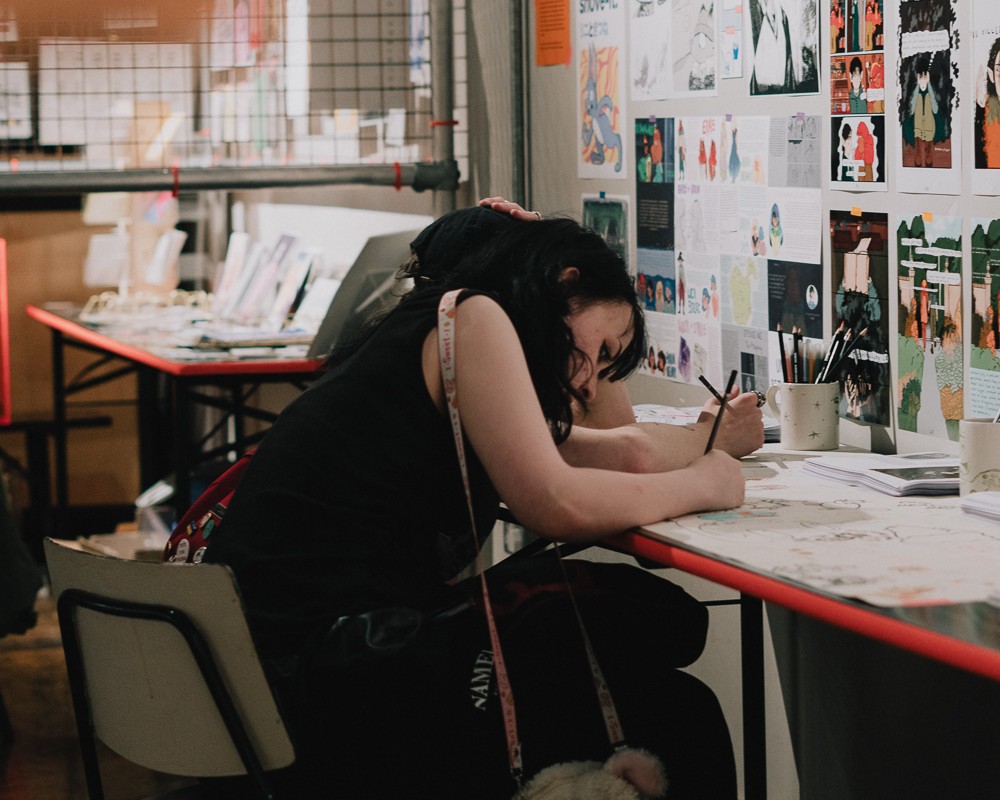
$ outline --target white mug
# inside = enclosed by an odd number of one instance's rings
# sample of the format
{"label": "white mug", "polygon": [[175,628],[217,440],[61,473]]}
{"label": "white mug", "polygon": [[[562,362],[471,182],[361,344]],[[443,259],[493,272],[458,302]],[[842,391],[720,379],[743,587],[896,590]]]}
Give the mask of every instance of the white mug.
{"label": "white mug", "polygon": [[793,450],[828,450],[837,449],[839,445],[839,384],[835,382],[822,383],[780,383],[770,386],[767,393],[767,403],[772,412],[780,420],[781,436],[780,441],[783,448]]}
{"label": "white mug", "polygon": [[1000,423],[995,423],[989,418],[960,419],[959,426],[959,493],[963,496],[973,492],[1000,490]]}

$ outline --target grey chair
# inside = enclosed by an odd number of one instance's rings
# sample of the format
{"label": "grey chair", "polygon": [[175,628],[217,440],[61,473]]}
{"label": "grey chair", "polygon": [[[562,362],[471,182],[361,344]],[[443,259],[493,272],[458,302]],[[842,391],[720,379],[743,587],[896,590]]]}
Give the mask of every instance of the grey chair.
{"label": "grey chair", "polygon": [[[96,739],[129,761],[166,774],[207,778],[246,775],[249,791],[264,799],[274,797],[267,772],[288,766],[295,760],[294,748],[253,644],[234,577],[226,566],[210,564],[171,564],[121,559],[85,552],[71,543],[45,539],[44,549],[57,608],[90,800],[104,800]],[[198,797],[196,786],[183,796]]]}

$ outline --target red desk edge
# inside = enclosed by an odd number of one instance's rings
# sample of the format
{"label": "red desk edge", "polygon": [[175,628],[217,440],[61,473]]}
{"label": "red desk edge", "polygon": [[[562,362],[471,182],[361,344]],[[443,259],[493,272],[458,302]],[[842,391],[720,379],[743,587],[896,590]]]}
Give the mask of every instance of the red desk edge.
{"label": "red desk edge", "polygon": [[242,359],[229,361],[185,362],[163,358],[95,331],[83,325],[34,305],[28,304],[25,311],[29,317],[75,340],[101,349],[107,352],[177,377],[278,374],[287,375],[311,375],[318,371],[322,363],[322,359]]}
{"label": "red desk edge", "polygon": [[870,610],[777,579],[685,549],[637,531],[631,531],[609,538],[609,544],[624,551],[714,582],[863,635],[1000,682],[1000,650],[970,643]]}

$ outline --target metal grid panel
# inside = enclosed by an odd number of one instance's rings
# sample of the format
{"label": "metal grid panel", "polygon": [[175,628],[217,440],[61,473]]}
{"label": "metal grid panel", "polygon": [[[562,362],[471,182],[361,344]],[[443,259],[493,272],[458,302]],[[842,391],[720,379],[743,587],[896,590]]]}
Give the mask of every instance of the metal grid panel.
{"label": "metal grid panel", "polygon": [[432,158],[430,46],[428,3],[417,0],[182,0],[168,4],[147,0],[89,0],[85,3],[43,0],[41,6],[21,0],[5,7],[0,0],[0,173],[55,173],[211,170],[231,170],[233,186],[266,169],[414,163]]}

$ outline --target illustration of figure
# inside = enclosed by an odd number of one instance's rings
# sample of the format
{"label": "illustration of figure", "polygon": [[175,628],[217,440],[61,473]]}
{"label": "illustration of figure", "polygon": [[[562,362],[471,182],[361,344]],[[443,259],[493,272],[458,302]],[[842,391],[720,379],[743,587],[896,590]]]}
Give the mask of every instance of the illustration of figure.
{"label": "illustration of figure", "polygon": [[653,283],[651,281],[647,281],[645,286],[644,309],[650,311],[656,311],[655,298],[655,291]]}
{"label": "illustration of figure", "polygon": [[756,220],[751,221],[751,251],[753,256],[763,256],[767,254],[766,245],[764,239],[764,234],[762,226],[759,226]]}
{"label": "illustration of figure", "polygon": [[754,65],[751,80],[751,94],[786,93],[794,90],[801,74],[801,49],[793,42],[786,13],[780,0],[759,0],[761,19],[754,48]]}
{"label": "illustration of figure", "polygon": [[856,162],[860,162],[855,168],[856,181],[874,181],[873,165],[875,156],[875,144],[874,139],[869,130],[867,121],[858,122],[856,140],[856,145],[853,158]]}
{"label": "illustration of figure", "polygon": [[849,108],[849,113],[854,114],[864,114],[868,112],[867,99],[863,79],[864,71],[862,61],[856,56],[851,59],[849,71],[850,75]]}
{"label": "illustration of figure", "polygon": [[815,310],[819,303],[818,290],[814,284],[810,284],[807,288],[806,293],[806,304],[810,310]]}
{"label": "illustration of figure", "polygon": [[772,256],[777,257],[783,244],[783,232],[780,220],[780,214],[778,205],[776,203],[772,205],[771,214],[771,222],[769,234],[770,248]]}
{"label": "illustration of figure", "polygon": [[716,141],[713,139],[710,144],[710,149],[708,161],[709,180],[714,182],[718,163]]}
{"label": "illustration of figure", "polygon": [[917,320],[918,332],[918,336],[922,350],[926,348],[929,318],[929,291],[926,279],[921,280],[921,287],[919,291],[919,310]]}
{"label": "illustration of figure", "polygon": [[668,283],[664,283],[664,311],[672,313],[675,311],[673,291],[671,287]]}
{"label": "illustration of figure", "polygon": [[652,157],[648,140],[645,136],[643,139],[643,152],[637,160],[637,178],[639,182],[651,182],[652,178]]}
{"label": "illustration of figure", "polygon": [[938,106],[936,95],[930,84],[930,54],[922,53],[916,57],[915,72],[917,79],[917,89],[913,94],[910,101],[909,114],[913,121],[916,167],[933,167],[933,142],[935,137],[936,117]]}
{"label": "illustration of figure", "polygon": [[710,280],[710,292],[712,316],[715,318],[719,318],[720,307],[720,303],[717,285],[717,277],[712,273]]}
{"label": "illustration of figure", "polygon": [[701,297],[701,313],[707,316],[709,313],[711,303],[711,299],[708,287],[703,287]]}
{"label": "illustration of figure", "polygon": [[868,0],[865,13],[865,50],[871,51],[876,48],[874,39],[876,28],[880,25],[882,20],[880,11],[878,5],[878,0]]}
{"label": "illustration of figure", "polygon": [[856,145],[855,135],[850,124],[846,122],[841,126],[838,151],[841,157],[839,179],[841,181],[854,181],[856,177],[853,162]]}
{"label": "illustration of figure", "polygon": [[860,39],[861,22],[864,16],[861,12],[861,0],[851,0],[849,19],[850,26],[847,47],[848,51],[860,50],[861,37]]}
{"label": "illustration of figure", "polygon": [[678,181],[684,181],[685,177],[686,141],[684,130],[683,121],[679,121],[677,132],[677,153]]}
{"label": "illustration of figure", "polygon": [[654,310],[662,313],[665,309],[665,298],[663,280],[657,280],[655,287],[655,297]]}
{"label": "illustration of figure", "polygon": [[702,180],[707,180],[707,153],[704,139],[699,139],[699,151],[698,155],[699,169],[699,173]]}
{"label": "illustration of figure", "polygon": [[871,113],[884,113],[884,68],[882,62],[878,60],[872,60],[869,64],[869,75],[867,96],[868,104],[868,108]]}
{"label": "illustration of figure", "polygon": [[1000,37],[994,41],[989,52],[987,65],[978,67],[976,82],[977,124],[982,159],[977,152],[977,167],[981,163],[987,168],[993,169],[1000,168],[1000,97],[998,97],[998,84],[1000,84]]}
{"label": "illustration of figure", "polygon": [[731,142],[728,163],[728,171],[730,180],[735,183],[738,177],[741,166],[741,161],[738,154],[737,147],[737,130],[735,124],[731,131]]}
{"label": "illustration of figure", "polygon": [[608,94],[598,98],[597,88],[598,70],[597,52],[592,41],[588,51],[588,76],[584,93],[584,107],[585,119],[582,130],[582,139],[584,150],[594,147],[589,156],[589,163],[597,165],[605,164],[607,150],[617,150],[617,159],[614,168],[615,172],[620,172],[622,167],[623,150],[621,136],[615,131],[611,116],[614,110],[614,102]]}
{"label": "illustration of figure", "polygon": [[659,127],[654,127],[653,142],[650,151],[652,166],[652,175],[650,180],[654,182],[664,182],[663,165],[663,147],[662,138]]}
{"label": "illustration of figure", "polygon": [[658,350],[656,357],[656,368],[659,373],[665,374],[666,370],[666,355],[662,350]]}
{"label": "illustration of figure", "polygon": [[830,48],[832,53],[841,52],[842,48],[841,35],[844,28],[844,18],[843,9],[840,0],[833,0],[831,7],[830,25],[831,43]]}
{"label": "illustration of figure", "polygon": [[678,349],[678,370],[680,374],[685,381],[689,381],[691,376],[691,353],[689,344],[685,338],[681,336]]}
{"label": "illustration of figure", "polygon": [[679,252],[677,258],[677,312],[682,314],[686,313],[685,302],[686,304],[685,269],[683,254]]}

